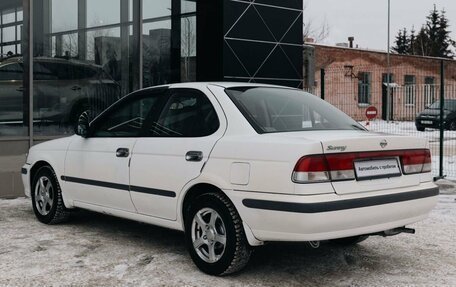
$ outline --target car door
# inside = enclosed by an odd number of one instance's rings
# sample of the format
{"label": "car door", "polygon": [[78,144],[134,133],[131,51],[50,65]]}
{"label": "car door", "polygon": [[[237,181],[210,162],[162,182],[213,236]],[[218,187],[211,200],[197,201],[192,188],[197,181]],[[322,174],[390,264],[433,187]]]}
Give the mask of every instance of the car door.
{"label": "car door", "polygon": [[87,138],[77,137],[72,141],[67,152],[65,164],[65,179],[66,183],[65,190],[75,202],[87,203],[132,212],[136,211],[129,194],[129,165],[135,143],[142,130],[148,113],[153,107],[163,100],[156,96],[148,93],[135,93],[117,103],[95,120],[92,124]]}
{"label": "car door", "polygon": [[137,140],[132,157],[130,170],[131,196],[138,213],[172,220],[176,220],[177,199],[184,186],[190,181],[199,176],[205,163],[208,159],[211,151],[216,143],[222,136],[226,128],[226,122],[224,114],[216,99],[209,91],[205,93],[195,89],[171,89],[169,100],[161,111],[157,113],[147,128],[146,135]]}

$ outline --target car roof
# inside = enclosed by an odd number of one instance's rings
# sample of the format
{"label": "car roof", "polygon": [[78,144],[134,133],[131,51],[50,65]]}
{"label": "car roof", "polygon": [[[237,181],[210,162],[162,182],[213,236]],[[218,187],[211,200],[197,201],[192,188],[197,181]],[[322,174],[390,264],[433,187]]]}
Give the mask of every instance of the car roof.
{"label": "car roof", "polygon": [[216,86],[224,88],[247,87],[273,87],[278,88],[293,89],[297,89],[295,88],[290,87],[275,85],[259,83],[234,82],[188,82],[186,83],[178,83],[174,84],[164,85],[161,87],[178,88],[198,88],[210,86]]}
{"label": "car roof", "polygon": [[[103,68],[102,67],[102,66],[92,63],[90,63],[75,59],[69,59],[57,57],[50,57],[41,56],[37,57],[34,57],[34,62],[44,62],[57,63],[61,63],[73,65],[84,66],[99,69]],[[0,65],[4,65],[14,63],[22,63],[23,61],[23,57],[21,56],[14,56],[12,57],[6,58],[2,60],[0,60]]]}

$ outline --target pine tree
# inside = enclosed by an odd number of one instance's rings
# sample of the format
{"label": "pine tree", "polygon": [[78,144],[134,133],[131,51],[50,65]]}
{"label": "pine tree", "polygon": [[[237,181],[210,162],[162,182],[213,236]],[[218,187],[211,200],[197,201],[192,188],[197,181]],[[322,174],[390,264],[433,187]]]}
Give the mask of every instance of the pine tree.
{"label": "pine tree", "polygon": [[452,50],[456,46],[456,42],[451,37],[451,33],[449,30],[449,20],[447,19],[445,10],[438,11],[435,5],[426,18],[426,22],[417,33],[413,27],[409,35],[407,35],[407,31],[405,28],[399,31],[396,37],[395,46],[391,49],[400,54],[405,54],[437,57],[452,58],[455,56]]}
{"label": "pine tree", "polygon": [[396,36],[395,42],[395,46],[392,47],[392,51],[393,51],[399,54],[403,54],[404,45],[403,40],[403,30],[399,30]]}
{"label": "pine tree", "polygon": [[451,49],[451,47],[455,47],[456,46],[456,42],[455,41],[451,39],[450,33],[451,33],[448,29],[449,27],[448,20],[446,17],[446,11],[443,9],[440,14],[439,23],[439,28],[437,32],[436,42],[438,43],[438,48],[436,52],[436,56],[437,55],[440,57],[448,58],[452,58],[455,56]]}
{"label": "pine tree", "polygon": [[431,48],[429,35],[428,30],[426,26],[422,26],[422,27],[416,36],[413,49],[415,51],[415,55],[426,56],[431,56],[430,51],[431,53]]}
{"label": "pine tree", "polygon": [[415,55],[416,54],[415,50],[416,36],[415,34],[416,32],[413,26],[412,27],[409,38],[409,44],[408,49],[406,53],[407,54],[411,55]]}
{"label": "pine tree", "polygon": [[403,30],[399,30],[398,34],[397,34],[395,42],[395,46],[393,47],[392,48],[393,51],[399,54],[407,54],[410,49],[410,42],[406,28],[403,28]]}
{"label": "pine tree", "polygon": [[436,56],[440,53],[438,53],[440,47],[440,43],[438,41],[439,25],[440,19],[441,17],[439,12],[436,8],[436,5],[434,4],[433,10],[431,10],[429,15],[427,16],[426,27],[427,38],[428,52],[423,55],[432,56]]}

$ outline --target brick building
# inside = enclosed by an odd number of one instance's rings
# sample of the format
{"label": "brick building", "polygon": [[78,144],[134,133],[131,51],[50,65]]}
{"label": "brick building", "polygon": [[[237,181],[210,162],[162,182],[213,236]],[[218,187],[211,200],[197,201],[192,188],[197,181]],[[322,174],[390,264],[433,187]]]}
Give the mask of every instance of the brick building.
{"label": "brick building", "polygon": [[[387,53],[382,51],[368,50],[363,49],[315,44],[305,45],[304,54],[304,77],[305,83],[304,88],[320,96],[324,93],[324,98],[357,120],[364,120],[365,109],[373,104],[378,110],[381,118],[386,119],[388,114],[391,120],[414,120],[416,113],[421,111],[427,106],[439,99],[440,91],[440,67],[442,59],[438,58],[391,54],[391,74],[390,85],[391,89],[390,110],[387,109]],[[443,60],[445,67],[445,98],[456,98],[456,60]],[[324,81],[321,80],[324,74]]]}

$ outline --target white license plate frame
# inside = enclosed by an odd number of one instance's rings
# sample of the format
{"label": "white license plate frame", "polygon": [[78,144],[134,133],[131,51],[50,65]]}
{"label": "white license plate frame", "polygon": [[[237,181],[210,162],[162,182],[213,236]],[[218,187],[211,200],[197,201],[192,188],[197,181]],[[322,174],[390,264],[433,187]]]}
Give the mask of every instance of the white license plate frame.
{"label": "white license plate frame", "polygon": [[421,120],[421,124],[430,125],[434,124],[433,123],[433,121],[427,120]]}
{"label": "white license plate frame", "polygon": [[398,177],[402,176],[402,172],[400,166],[398,158],[381,158],[379,159],[366,159],[354,161],[355,176],[357,181],[378,179],[387,178]]}

